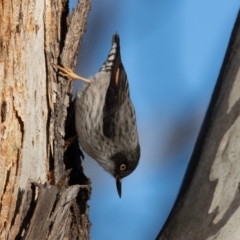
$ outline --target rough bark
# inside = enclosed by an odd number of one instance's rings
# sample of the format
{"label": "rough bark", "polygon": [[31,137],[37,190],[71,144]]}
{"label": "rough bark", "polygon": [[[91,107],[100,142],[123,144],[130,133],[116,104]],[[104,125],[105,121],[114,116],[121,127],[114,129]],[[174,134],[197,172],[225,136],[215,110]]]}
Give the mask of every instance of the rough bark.
{"label": "rough bark", "polygon": [[167,221],[156,239],[163,240],[210,240],[214,239],[223,240],[229,239],[230,240],[240,240],[240,230],[239,226],[240,218],[240,193],[239,189],[240,175],[240,80],[240,14],[238,14],[220,74],[202,127],[191,158],[179,196],[173,209]]}
{"label": "rough bark", "polygon": [[87,203],[90,193],[89,181],[83,173],[81,165],[80,152],[77,141],[65,151],[64,146],[64,140],[75,133],[71,97],[72,86],[70,82],[58,76],[51,63],[66,65],[71,68],[75,67],[80,44],[86,27],[87,16],[90,10],[90,0],[79,0],[78,5],[70,17],[68,11],[68,0],[38,0],[32,1],[0,0],[0,239],[89,239],[89,232],[90,224],[88,218],[88,208]]}

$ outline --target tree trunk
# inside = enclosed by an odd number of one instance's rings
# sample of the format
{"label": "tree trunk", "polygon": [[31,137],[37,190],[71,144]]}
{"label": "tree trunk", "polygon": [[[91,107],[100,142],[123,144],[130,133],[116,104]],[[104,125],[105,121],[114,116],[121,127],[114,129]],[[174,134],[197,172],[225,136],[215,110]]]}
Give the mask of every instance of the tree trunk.
{"label": "tree trunk", "polygon": [[240,240],[240,229],[239,225],[240,219],[240,189],[239,185],[240,181],[240,14],[238,14],[224,61],[209,107],[189,164],[181,190],[175,205],[168,219],[160,233],[157,239],[162,240],[211,240],[215,239],[222,240]]}
{"label": "tree trunk", "polygon": [[71,17],[68,16],[67,0],[60,1],[54,0],[17,1],[11,0],[0,0],[0,136],[0,239],[89,239],[90,224],[88,220],[88,208],[87,203],[90,193],[89,181],[82,172],[79,147],[76,140],[65,152],[64,145],[65,139],[75,134],[71,97],[72,88],[71,83],[57,74],[51,63],[66,65],[71,68],[75,67],[80,44],[85,31],[87,18],[90,8],[90,0],[79,0],[77,7],[73,12]]}

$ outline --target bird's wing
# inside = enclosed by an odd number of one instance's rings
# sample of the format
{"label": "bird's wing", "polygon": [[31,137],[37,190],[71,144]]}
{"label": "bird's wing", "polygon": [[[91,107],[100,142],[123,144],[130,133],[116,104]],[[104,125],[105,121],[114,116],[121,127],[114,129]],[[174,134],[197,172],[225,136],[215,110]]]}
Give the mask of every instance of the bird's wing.
{"label": "bird's wing", "polygon": [[129,88],[128,84],[127,77],[124,67],[121,60],[120,49],[120,40],[118,34],[113,35],[112,47],[106,61],[103,65],[100,71],[110,71],[111,75],[110,82],[106,94],[105,100],[105,104],[103,110],[104,115],[103,116],[103,132],[106,137],[110,138],[114,138],[114,130],[116,122],[114,119],[116,117],[116,113],[120,107],[125,101],[129,96]]}

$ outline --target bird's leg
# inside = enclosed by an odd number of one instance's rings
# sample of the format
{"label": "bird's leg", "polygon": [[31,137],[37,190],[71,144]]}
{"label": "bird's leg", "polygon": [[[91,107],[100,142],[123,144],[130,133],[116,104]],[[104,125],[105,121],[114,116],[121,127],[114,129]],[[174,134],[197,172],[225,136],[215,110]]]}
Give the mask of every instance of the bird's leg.
{"label": "bird's leg", "polygon": [[75,134],[75,135],[71,137],[66,140],[65,141],[64,148],[65,152],[69,146],[76,140],[77,136],[77,134]]}
{"label": "bird's leg", "polygon": [[57,65],[53,64],[55,67],[59,69],[59,74],[64,77],[66,77],[72,80],[76,79],[77,80],[81,80],[88,83],[90,83],[92,82],[88,79],[82,77],[76,74],[69,68],[65,66],[61,67]]}

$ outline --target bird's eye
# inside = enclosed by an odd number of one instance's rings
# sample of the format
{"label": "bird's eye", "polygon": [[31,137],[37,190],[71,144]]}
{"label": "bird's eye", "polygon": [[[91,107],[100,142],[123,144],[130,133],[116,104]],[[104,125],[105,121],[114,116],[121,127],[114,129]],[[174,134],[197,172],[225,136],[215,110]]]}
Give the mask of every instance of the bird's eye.
{"label": "bird's eye", "polygon": [[126,170],[126,165],[125,164],[121,164],[120,167],[121,172],[122,171]]}

